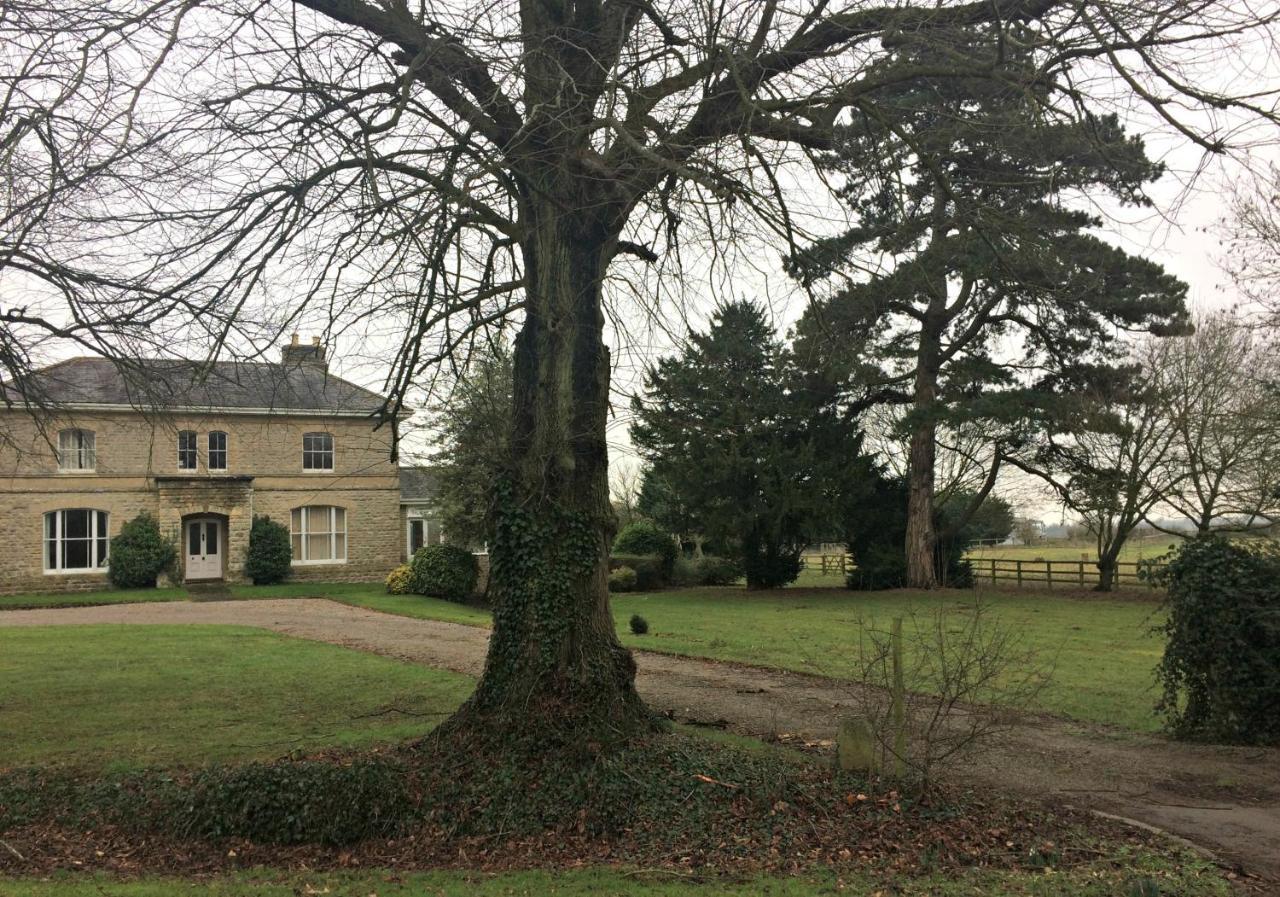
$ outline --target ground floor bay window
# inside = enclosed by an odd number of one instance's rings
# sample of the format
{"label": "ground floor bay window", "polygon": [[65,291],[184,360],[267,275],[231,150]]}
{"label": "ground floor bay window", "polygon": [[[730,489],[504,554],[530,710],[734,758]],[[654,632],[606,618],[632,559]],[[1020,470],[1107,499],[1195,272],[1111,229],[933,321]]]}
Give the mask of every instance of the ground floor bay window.
{"label": "ground floor bay window", "polygon": [[44,568],[46,573],[92,572],[106,569],[108,560],[109,530],[107,512],[86,509],[65,509],[48,512],[44,516]]}
{"label": "ground floor bay window", "polygon": [[291,518],[292,555],[294,564],[344,563],[347,557],[347,530],[345,508],[331,506],[306,506],[292,509]]}

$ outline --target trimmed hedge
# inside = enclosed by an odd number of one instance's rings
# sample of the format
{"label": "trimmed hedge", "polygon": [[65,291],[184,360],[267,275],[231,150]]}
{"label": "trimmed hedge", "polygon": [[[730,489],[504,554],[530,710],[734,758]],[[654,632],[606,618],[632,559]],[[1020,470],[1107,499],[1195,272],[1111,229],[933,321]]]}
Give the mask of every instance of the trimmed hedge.
{"label": "trimmed hedge", "polygon": [[144,512],[125,523],[120,533],[110,540],[108,575],[111,584],[120,588],[151,588],[155,586],[157,577],[162,573],[171,570],[176,559],[176,549],[172,541],[162,535],[158,521],[148,513]]}
{"label": "trimmed hedge", "polygon": [[709,586],[723,586],[735,584],[743,575],[743,570],[739,564],[728,558],[707,555],[696,562],[699,584]]}
{"label": "trimmed hedge", "polygon": [[255,515],[250,532],[245,572],[255,585],[273,584],[285,579],[291,572],[292,551],[289,528],[265,515]]}
{"label": "trimmed hedge", "polygon": [[479,575],[479,566],[475,555],[469,550],[454,545],[434,545],[421,548],[414,554],[411,564],[413,585],[412,590],[416,593],[461,603],[469,600],[475,592]]}
{"label": "trimmed hedge", "polygon": [[658,557],[661,561],[662,583],[671,581],[678,553],[677,546],[672,536],[654,523],[646,521],[638,521],[623,528],[616,537],[612,549],[613,554],[622,556],[633,555]]}
{"label": "trimmed hedge", "polygon": [[636,590],[647,591],[661,589],[667,585],[669,578],[666,572],[666,565],[662,557],[651,555],[636,555],[616,554],[610,557],[610,571],[615,570],[621,567],[629,567],[636,572]]}
{"label": "trimmed hedge", "polygon": [[637,582],[637,573],[633,568],[626,566],[620,566],[610,572],[608,579],[608,585],[609,591],[618,593],[635,591]]}

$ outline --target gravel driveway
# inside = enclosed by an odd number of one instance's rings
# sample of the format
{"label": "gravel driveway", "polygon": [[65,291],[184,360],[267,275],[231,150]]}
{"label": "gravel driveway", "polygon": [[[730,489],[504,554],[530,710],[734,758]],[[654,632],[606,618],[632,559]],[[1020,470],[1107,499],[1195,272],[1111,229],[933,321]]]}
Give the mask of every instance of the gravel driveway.
{"label": "gravel driveway", "polygon": [[[1045,717],[1030,717],[986,749],[959,774],[975,786],[1053,799],[1118,815],[1176,833],[1251,872],[1280,877],[1280,750],[1189,745]],[[0,627],[72,624],[226,624],[251,626],[476,676],[481,671],[488,632],[476,627],[395,616],[318,598],[198,603],[179,602],[0,612]],[[748,735],[792,734],[814,740],[832,738],[839,718],[852,706],[850,686],[810,676],[637,651],[638,688],[650,705],[680,720],[723,725]]]}

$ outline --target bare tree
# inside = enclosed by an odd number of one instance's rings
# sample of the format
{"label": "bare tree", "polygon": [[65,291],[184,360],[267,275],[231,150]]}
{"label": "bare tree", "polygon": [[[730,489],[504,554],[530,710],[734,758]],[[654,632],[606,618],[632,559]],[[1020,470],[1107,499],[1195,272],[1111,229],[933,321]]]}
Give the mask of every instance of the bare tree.
{"label": "bare tree", "polygon": [[[1053,423],[1035,455],[1029,460],[1010,458],[1009,462],[1042,478],[1051,487],[1065,508],[1080,516],[1095,540],[1099,574],[1098,591],[1113,590],[1118,560],[1128,537],[1147,519],[1153,508],[1168,498],[1186,476],[1180,464],[1171,463],[1176,456],[1178,435],[1173,423],[1163,414],[1164,403],[1153,368],[1143,365],[1115,392],[1092,394],[1082,400],[1074,414]],[[1148,341],[1143,358],[1148,362],[1152,351],[1153,338]]]}
{"label": "bare tree", "polygon": [[1280,323],[1280,169],[1273,165],[1263,172],[1245,172],[1231,187],[1229,212],[1224,223],[1228,251],[1222,263],[1235,282],[1261,313],[1263,324],[1272,327]]}
{"label": "bare tree", "polygon": [[1219,529],[1249,529],[1275,522],[1280,501],[1280,385],[1274,348],[1237,316],[1226,312],[1199,316],[1193,335],[1165,340],[1154,345],[1149,360],[1159,384],[1156,393],[1162,412],[1177,435],[1168,462],[1181,475],[1162,502],[1193,523],[1198,533]]}
{"label": "bare tree", "polygon": [[[38,281],[58,308],[41,314],[5,307],[0,338],[12,356],[6,377],[21,381],[31,362],[19,349],[41,339],[86,344],[123,360],[150,347],[217,354],[258,352],[281,331],[317,319],[329,333],[363,335],[390,366],[388,413],[495,327],[517,325],[511,453],[491,557],[495,620],[485,671],[473,696],[441,732],[465,735],[471,756],[522,731],[576,746],[625,737],[655,724],[634,690],[634,664],[616,638],[607,598],[607,550],[615,523],[609,504],[606,437],[611,356],[603,340],[607,303],[651,296],[653,284],[679,278],[690,245],[719,261],[738,236],[769,234],[793,246],[806,218],[788,197],[814,189],[805,154],[831,148],[833,124],[851,108],[874,113],[874,93],[891,81],[954,75],[1036,81],[1036,95],[1058,104],[1142,102],[1186,138],[1213,152],[1227,148],[1227,112],[1270,119],[1273,93],[1252,83],[1237,96],[1193,81],[1192,70],[1272,27],[1275,13],[1193,0],[984,0],[932,3],[603,0],[496,0],[487,4],[422,0],[9,0],[0,14],[6,169],[22,173],[7,186],[0,258],[5,296]],[[983,58],[919,53],[936,35],[979,24],[1004,34]],[[1008,40],[1032,44],[1036,68],[1005,65]],[[907,44],[914,49],[896,66],[870,66]]]}

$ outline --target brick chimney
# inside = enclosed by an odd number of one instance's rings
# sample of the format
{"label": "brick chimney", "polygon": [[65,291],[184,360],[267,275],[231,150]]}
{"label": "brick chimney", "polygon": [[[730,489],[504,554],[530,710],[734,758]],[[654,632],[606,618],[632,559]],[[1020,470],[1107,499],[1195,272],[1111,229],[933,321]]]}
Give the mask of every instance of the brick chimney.
{"label": "brick chimney", "polygon": [[321,342],[318,336],[312,337],[310,345],[300,343],[298,333],[293,333],[290,345],[281,348],[281,362],[288,366],[296,366],[305,363],[319,365],[322,369],[327,370],[327,357],[326,348]]}

